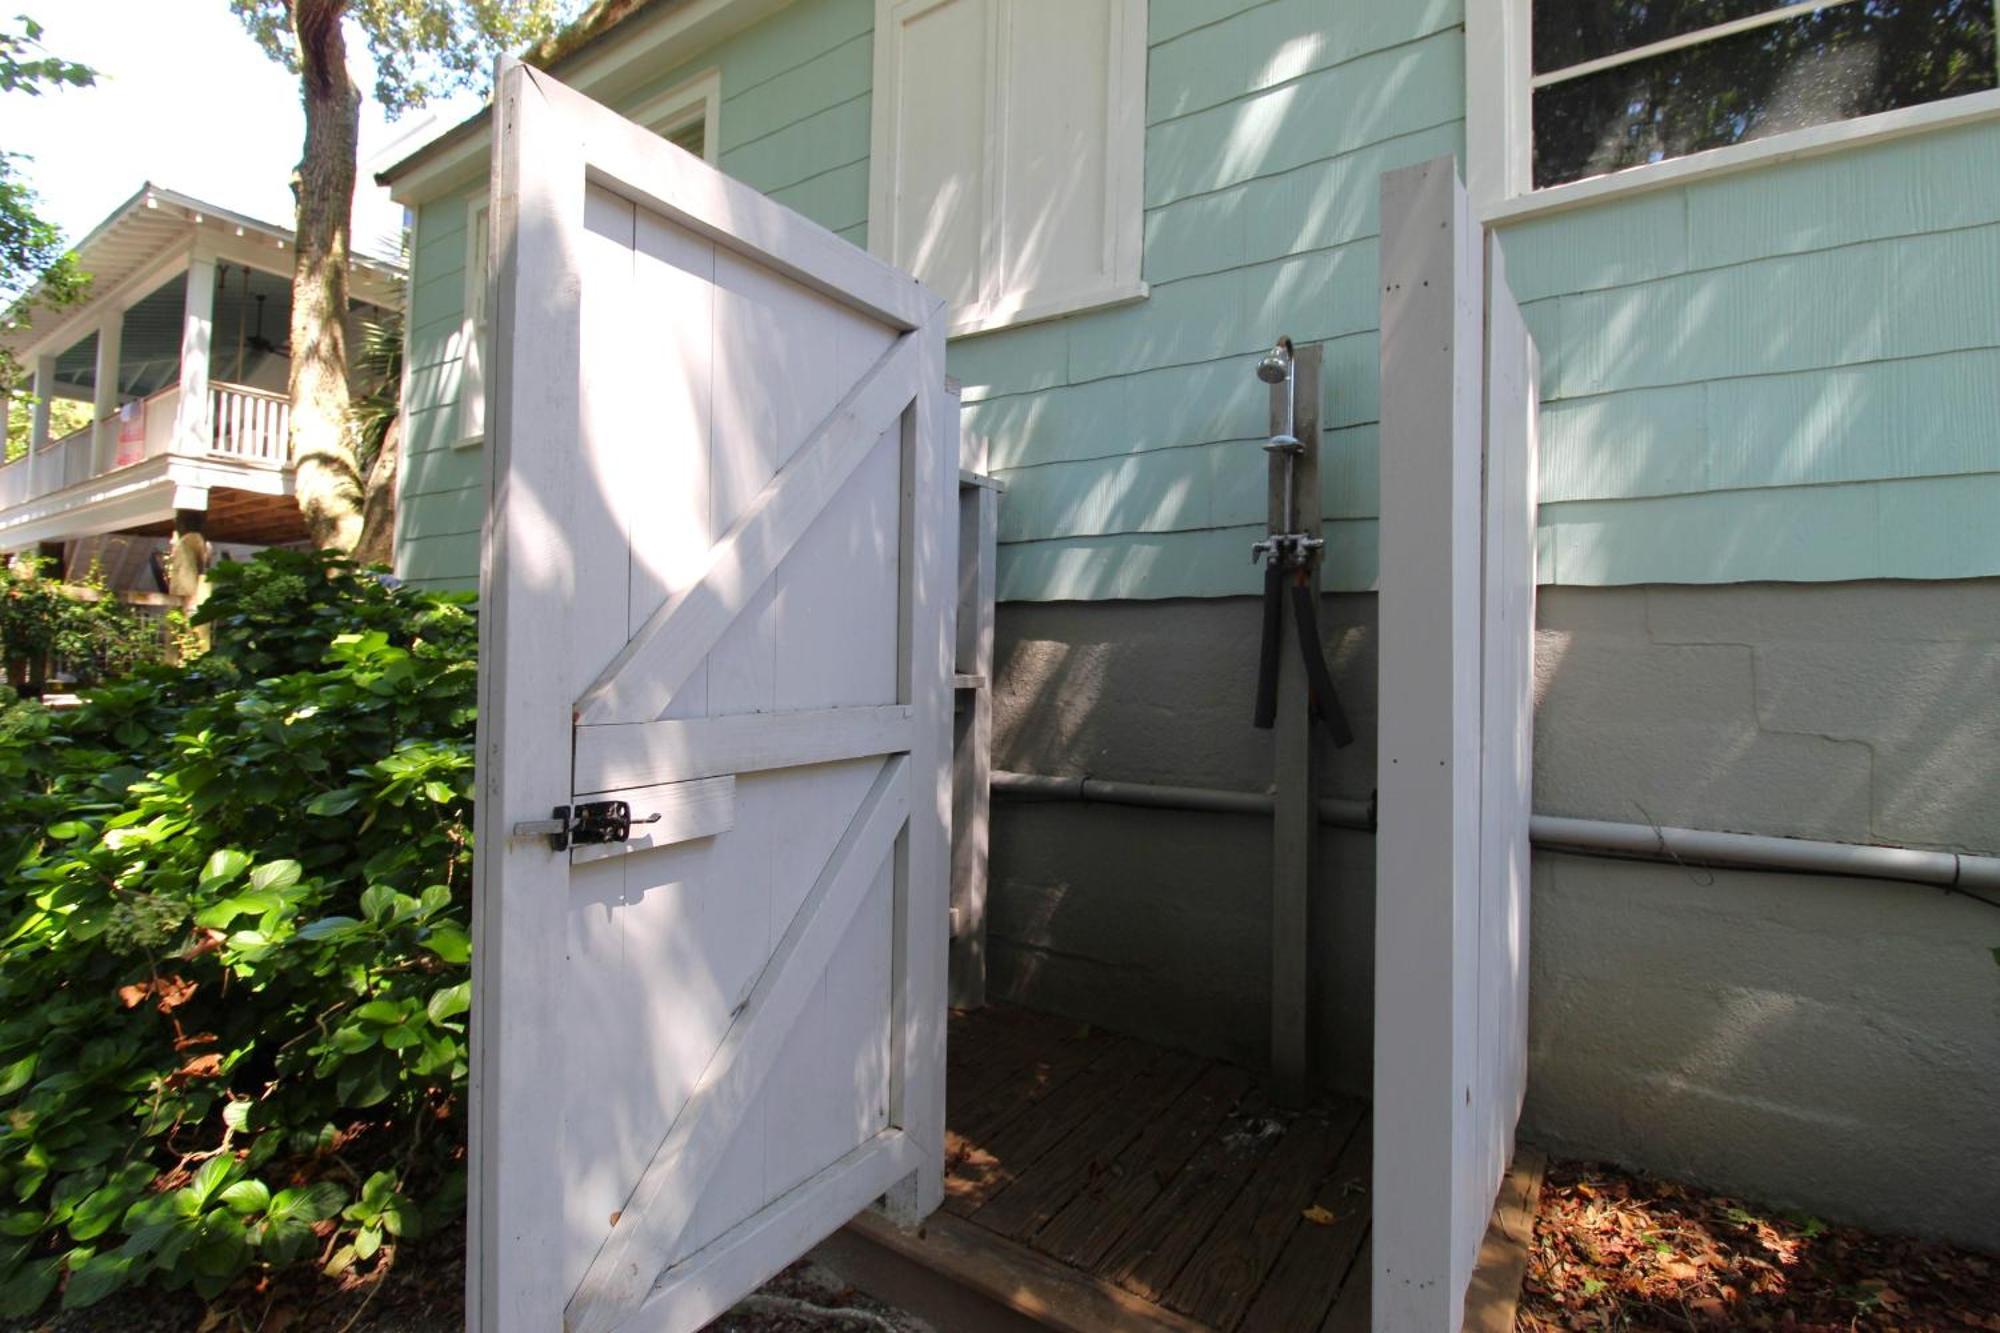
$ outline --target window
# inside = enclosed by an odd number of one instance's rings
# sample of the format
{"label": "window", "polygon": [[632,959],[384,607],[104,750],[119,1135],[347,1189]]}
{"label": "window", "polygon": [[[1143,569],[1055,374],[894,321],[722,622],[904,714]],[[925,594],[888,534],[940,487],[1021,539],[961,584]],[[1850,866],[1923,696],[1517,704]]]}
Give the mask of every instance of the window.
{"label": "window", "polygon": [[636,106],[626,113],[627,118],[654,131],[688,152],[713,164],[718,160],[718,125],[721,96],[721,77],[718,69],[710,69]]}
{"label": "window", "polygon": [[871,250],[915,275],[951,303],[953,334],[976,332],[1140,298],[1146,19],[1146,0],[877,0],[869,238]]}
{"label": "window", "polygon": [[1996,52],[1995,0],[1826,0],[1787,4],[1764,0],[1473,0],[1469,13],[1469,143],[1474,193],[1486,207],[1588,181],[1594,194],[1627,180],[1681,178],[1697,171],[2000,111],[2000,52]]}
{"label": "window", "polygon": [[469,200],[466,233],[464,315],[461,336],[461,365],[459,397],[461,427],[459,445],[479,444],[484,436],[486,404],[484,368],[488,344],[490,291],[487,279],[489,204],[483,193]]}

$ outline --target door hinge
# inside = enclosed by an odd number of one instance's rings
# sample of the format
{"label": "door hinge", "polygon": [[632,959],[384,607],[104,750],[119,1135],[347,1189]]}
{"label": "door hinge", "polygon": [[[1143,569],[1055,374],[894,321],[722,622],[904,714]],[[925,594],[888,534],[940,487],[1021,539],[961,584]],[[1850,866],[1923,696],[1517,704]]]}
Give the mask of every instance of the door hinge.
{"label": "door hinge", "polygon": [[658,811],[643,819],[633,820],[627,801],[608,800],[553,807],[550,819],[516,822],[513,831],[515,837],[545,836],[552,851],[564,851],[573,846],[622,843],[630,840],[632,824],[652,824],[662,819]]}

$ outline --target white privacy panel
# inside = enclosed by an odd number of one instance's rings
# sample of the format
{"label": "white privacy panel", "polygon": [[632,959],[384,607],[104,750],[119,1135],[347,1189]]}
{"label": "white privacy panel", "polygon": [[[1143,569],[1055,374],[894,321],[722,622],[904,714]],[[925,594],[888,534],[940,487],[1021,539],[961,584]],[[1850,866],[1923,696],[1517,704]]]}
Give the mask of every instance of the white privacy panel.
{"label": "white privacy panel", "polygon": [[1460,1328],[1468,1284],[1499,1183],[1509,1164],[1525,1085],[1532,734],[1536,352],[1505,281],[1498,250],[1472,221],[1453,161],[1447,157],[1389,173],[1382,178],[1382,444],[1377,876],[1373,1327],[1401,1332]]}
{"label": "white privacy panel", "polygon": [[[911,280],[540,74],[511,64],[502,75],[495,200],[494,470],[483,586],[481,805],[477,857],[471,1313],[479,1329],[695,1329],[876,1198],[913,1222],[941,1197],[949,632],[956,462],[943,411],[941,304]],[[643,822],[558,849],[546,837],[613,800]]]}

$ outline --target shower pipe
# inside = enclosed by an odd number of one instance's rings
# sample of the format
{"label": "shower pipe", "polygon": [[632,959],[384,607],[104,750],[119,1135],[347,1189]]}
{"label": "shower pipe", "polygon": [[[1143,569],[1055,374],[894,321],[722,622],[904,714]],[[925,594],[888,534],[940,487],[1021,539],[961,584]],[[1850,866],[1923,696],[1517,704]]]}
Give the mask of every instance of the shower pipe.
{"label": "shower pipe", "polygon": [[[1534,814],[1530,822],[1530,840],[1540,848],[1586,855],[1765,871],[1786,871],[1914,883],[1961,891],[2000,891],[2000,857],[1896,847],[1722,832]],[[993,792],[1010,797],[1095,803],[1231,814],[1268,815],[1273,809],[1270,793],[1159,785],[1084,777],[1055,777],[994,770],[990,779]],[[1335,827],[1373,832],[1373,802],[1325,797],[1318,802],[1319,822]]]}

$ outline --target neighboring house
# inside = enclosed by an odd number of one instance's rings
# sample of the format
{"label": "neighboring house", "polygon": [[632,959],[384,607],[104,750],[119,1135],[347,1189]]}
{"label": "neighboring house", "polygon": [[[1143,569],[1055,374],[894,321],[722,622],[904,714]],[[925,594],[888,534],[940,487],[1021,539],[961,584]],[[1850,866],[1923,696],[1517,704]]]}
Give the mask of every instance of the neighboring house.
{"label": "neighboring house", "polygon": [[[1495,229],[1543,359],[1536,809],[1595,819],[2000,853],[2000,65],[1989,2],[1729,6],[1727,23],[1580,0],[790,0],[658,0],[603,8],[537,64],[843,236],[908,268],[954,303],[950,372],[964,384],[964,425],[1002,480],[996,763],[1001,769],[1250,790],[1270,781],[1270,740],[1249,726],[1258,619],[1249,544],[1265,530],[1265,392],[1252,367],[1278,334],[1325,345],[1323,506],[1333,668],[1362,742],[1324,760],[1323,793],[1366,800],[1374,782],[1379,175],[1445,153],[1460,158],[1479,215]],[[1611,1157],[1872,1223],[2000,1247],[2000,1043],[1990,908],[1893,882],[1679,868],[1537,854],[1530,1085],[1522,1134],[1564,1152]],[[997,996],[1255,1065],[1267,1031],[1267,832],[1240,816],[1001,803],[994,811],[991,968]],[[382,175],[416,214],[398,571],[419,584],[474,582],[484,492],[480,372],[488,135],[475,119]],[[1368,1087],[1373,910],[1369,837],[1328,831],[1316,921],[1319,1066],[1332,1087]]]}
{"label": "neighboring house", "polygon": [[[76,578],[96,564],[114,589],[137,595],[192,597],[199,556],[181,569],[182,586],[168,588],[167,550],[176,533],[197,533],[224,555],[307,539],[295,500],[287,434],[292,232],[147,183],[76,247],[80,266],[92,278],[86,301],[32,313],[0,336],[33,377],[33,426],[29,448],[0,469],[0,552],[39,552]],[[393,265],[358,259],[351,267],[354,321],[379,317],[398,301],[399,273]],[[58,437],[50,423],[60,403],[76,403],[86,424]]]}

